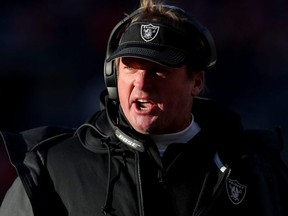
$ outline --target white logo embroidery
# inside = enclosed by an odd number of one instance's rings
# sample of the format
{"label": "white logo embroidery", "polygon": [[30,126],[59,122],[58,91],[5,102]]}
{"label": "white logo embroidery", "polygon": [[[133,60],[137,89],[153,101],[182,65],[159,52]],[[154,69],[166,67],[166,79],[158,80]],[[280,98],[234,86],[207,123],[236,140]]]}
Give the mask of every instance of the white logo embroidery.
{"label": "white logo embroidery", "polygon": [[247,186],[241,184],[236,180],[234,180],[228,179],[226,183],[226,188],[228,196],[231,202],[236,205],[240,204],[243,201],[246,194],[246,192]]}
{"label": "white logo embroidery", "polygon": [[155,26],[151,24],[147,24],[149,25],[141,25],[141,36],[144,41],[149,42],[153,40],[157,35],[159,31],[160,26]]}

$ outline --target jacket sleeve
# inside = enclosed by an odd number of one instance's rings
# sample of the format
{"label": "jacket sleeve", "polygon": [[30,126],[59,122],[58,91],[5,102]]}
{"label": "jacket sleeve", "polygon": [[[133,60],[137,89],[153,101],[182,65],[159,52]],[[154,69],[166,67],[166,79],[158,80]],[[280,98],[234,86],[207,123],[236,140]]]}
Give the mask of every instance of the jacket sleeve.
{"label": "jacket sleeve", "polygon": [[249,162],[251,166],[252,179],[254,183],[254,190],[256,191],[255,195],[254,204],[256,206],[258,202],[260,211],[262,211],[263,215],[275,215],[284,216],[288,215],[288,205],[287,207],[288,200],[287,196],[288,190],[288,169],[281,156],[281,153],[284,147],[284,143],[280,131],[250,130],[246,132],[246,139],[247,143],[251,144],[248,153],[250,156]]}
{"label": "jacket sleeve", "polygon": [[[11,162],[16,169],[18,176],[17,178],[7,193],[2,205],[0,215],[3,216],[30,216],[34,216],[67,215],[67,211],[55,189],[54,191],[53,183],[45,166],[45,160],[46,148],[52,145],[59,143],[60,141],[72,136],[74,130],[51,127],[41,127],[18,133],[13,133],[1,131],[0,132],[6,146],[9,157]],[[22,212],[21,214],[17,214],[17,212]],[[17,211],[14,214],[13,211]]]}
{"label": "jacket sleeve", "polygon": [[22,183],[19,177],[17,177],[10,188],[9,189],[6,194],[0,208],[0,215],[3,216],[32,216],[34,215],[32,209],[31,205]]}

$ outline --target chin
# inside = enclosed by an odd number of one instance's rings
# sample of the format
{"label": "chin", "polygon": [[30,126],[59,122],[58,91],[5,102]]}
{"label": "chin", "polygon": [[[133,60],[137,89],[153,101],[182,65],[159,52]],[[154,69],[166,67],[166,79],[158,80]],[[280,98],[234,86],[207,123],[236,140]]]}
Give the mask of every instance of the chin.
{"label": "chin", "polygon": [[154,117],[155,118],[144,119],[142,118],[138,119],[140,118],[135,119],[135,121],[131,124],[134,129],[138,132],[144,134],[154,133],[152,132],[156,129],[160,130],[159,129],[159,125],[156,120],[158,119]]}

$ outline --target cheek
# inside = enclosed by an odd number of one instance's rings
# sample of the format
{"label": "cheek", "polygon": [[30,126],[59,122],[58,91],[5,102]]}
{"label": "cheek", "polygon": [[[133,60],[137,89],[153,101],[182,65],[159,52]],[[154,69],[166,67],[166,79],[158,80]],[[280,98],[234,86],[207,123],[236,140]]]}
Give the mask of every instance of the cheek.
{"label": "cheek", "polygon": [[117,83],[119,100],[122,106],[122,108],[124,108],[128,106],[129,104],[129,99],[131,86],[128,81],[124,79],[120,76],[119,75]]}
{"label": "cheek", "polygon": [[191,91],[191,86],[192,85],[183,83],[182,86],[180,83],[179,88],[174,89],[174,90],[169,92],[168,96],[166,97],[167,103],[171,105],[171,109],[179,109],[178,111],[182,110],[183,109],[187,106],[189,105],[191,98],[192,100]]}
{"label": "cheek", "polygon": [[120,102],[122,102],[122,101],[125,97],[126,92],[125,94],[126,89],[125,91],[126,87],[124,86],[126,86],[121,78],[118,78],[117,84],[118,94]]}

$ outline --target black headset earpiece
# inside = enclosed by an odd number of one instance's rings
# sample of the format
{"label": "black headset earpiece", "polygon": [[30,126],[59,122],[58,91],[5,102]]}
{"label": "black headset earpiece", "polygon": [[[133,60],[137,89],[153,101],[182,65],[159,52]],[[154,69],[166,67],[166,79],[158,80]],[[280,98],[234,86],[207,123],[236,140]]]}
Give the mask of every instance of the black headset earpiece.
{"label": "black headset earpiece", "polygon": [[117,48],[119,44],[120,38],[121,40],[121,35],[125,29],[127,25],[131,22],[134,17],[141,12],[141,9],[137,9],[132,13],[119,22],[118,23],[113,29],[109,37],[107,47],[106,53],[106,57],[104,63],[104,79],[107,90],[108,91],[109,99],[113,100],[117,100],[118,98],[117,85],[117,72],[115,66],[114,61],[107,62],[106,60],[107,60],[110,56]]}

